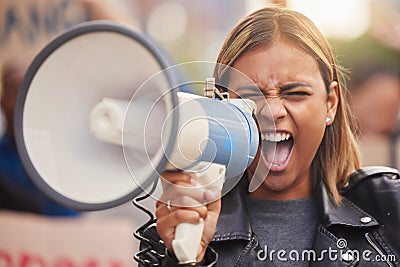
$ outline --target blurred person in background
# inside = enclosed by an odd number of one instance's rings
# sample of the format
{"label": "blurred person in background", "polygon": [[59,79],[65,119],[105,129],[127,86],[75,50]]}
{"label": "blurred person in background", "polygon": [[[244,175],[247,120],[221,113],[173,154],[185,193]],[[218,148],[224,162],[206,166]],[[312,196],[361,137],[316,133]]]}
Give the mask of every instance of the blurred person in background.
{"label": "blurred person in background", "polygon": [[393,135],[398,129],[398,123],[400,107],[400,73],[382,65],[368,64],[355,70],[350,83],[354,109],[359,120],[359,124],[361,132],[364,136],[377,135]]}
{"label": "blurred person in background", "polygon": [[398,150],[400,149],[398,142],[400,127],[400,72],[398,69],[373,62],[358,65],[352,69],[352,76],[349,85],[352,97],[352,106],[358,121],[360,131],[359,137],[364,164],[369,165],[385,165],[395,167],[399,167]]}

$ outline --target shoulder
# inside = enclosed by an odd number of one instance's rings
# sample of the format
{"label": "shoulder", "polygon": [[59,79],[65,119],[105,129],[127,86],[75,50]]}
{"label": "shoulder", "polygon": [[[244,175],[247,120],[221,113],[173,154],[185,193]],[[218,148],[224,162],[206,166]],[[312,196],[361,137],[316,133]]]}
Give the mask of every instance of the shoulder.
{"label": "shoulder", "polygon": [[[353,204],[355,208],[360,208],[368,214],[368,217],[372,217],[380,226],[368,230],[373,232],[374,237],[384,249],[392,254],[400,255],[400,243],[398,237],[398,228],[400,224],[400,178],[399,171],[395,169],[386,167],[366,167],[354,172],[349,178],[349,185],[342,190],[343,196]],[[360,222],[367,226],[369,221],[363,222],[360,217]]]}
{"label": "shoulder", "polygon": [[389,214],[391,218],[400,223],[400,175],[398,170],[387,167],[366,167],[356,171],[350,175],[348,185],[341,189],[341,194],[346,198],[372,215],[376,216],[378,220],[381,219],[386,220]]}
{"label": "shoulder", "polygon": [[393,186],[397,187],[400,186],[400,174],[398,170],[393,168],[381,166],[368,166],[370,167],[365,167],[356,171],[350,175],[348,179],[348,183],[341,190],[342,195],[345,195],[359,187],[376,187],[380,184],[386,184],[389,186]]}

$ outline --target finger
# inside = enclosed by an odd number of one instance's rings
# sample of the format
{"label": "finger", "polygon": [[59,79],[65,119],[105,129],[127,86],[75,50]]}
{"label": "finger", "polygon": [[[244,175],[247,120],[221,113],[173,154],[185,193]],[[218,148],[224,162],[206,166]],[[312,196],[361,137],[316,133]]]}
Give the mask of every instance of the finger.
{"label": "finger", "polygon": [[[221,191],[217,190],[216,190],[211,193],[211,196],[208,196],[212,201],[210,201],[207,205],[207,209],[209,213],[213,212],[219,214],[221,209]],[[205,194],[207,195],[207,193]]]}
{"label": "finger", "polygon": [[213,186],[211,187],[207,187],[204,193],[205,203],[210,203],[215,201],[221,198],[221,191],[219,187]]}
{"label": "finger", "polygon": [[163,227],[171,228],[176,226],[181,223],[199,223],[200,219],[199,213],[197,211],[186,209],[178,209],[162,217],[157,217],[157,224]]}
{"label": "finger", "polygon": [[184,172],[169,171],[162,173],[161,179],[162,185],[164,190],[168,188],[170,186],[177,183],[179,181],[184,182],[189,184],[191,179],[192,179],[192,175],[188,173]]}
{"label": "finger", "polygon": [[207,205],[207,206],[208,213],[206,214],[215,213],[219,214],[221,210],[221,199],[219,199],[217,200],[212,202]]}
{"label": "finger", "polygon": [[204,203],[205,198],[205,194],[204,193],[206,189],[202,187],[194,187],[193,185],[178,181],[174,186],[172,186],[165,190],[159,199],[159,201],[166,203],[170,201],[172,205],[179,206],[185,206],[184,203],[179,203],[177,200],[184,196],[190,197],[191,198],[195,200],[199,203]]}
{"label": "finger", "polygon": [[[159,202],[157,203],[156,216],[158,217],[162,217],[178,209],[187,209],[195,211],[199,214],[200,217],[205,219],[207,217],[207,213],[208,211],[206,206],[189,197],[185,196],[179,198],[174,200],[174,202],[178,204],[176,205],[171,205],[170,203],[170,208],[168,208],[168,203],[166,204]],[[162,203],[163,204],[158,204],[158,203]]]}
{"label": "finger", "polygon": [[179,209],[171,213],[166,216],[158,218],[157,219],[156,227],[157,231],[166,244],[168,249],[172,251],[171,248],[171,244],[175,234],[175,227],[181,223],[191,223],[195,224],[199,223],[200,219],[199,214],[195,211],[183,209]]}

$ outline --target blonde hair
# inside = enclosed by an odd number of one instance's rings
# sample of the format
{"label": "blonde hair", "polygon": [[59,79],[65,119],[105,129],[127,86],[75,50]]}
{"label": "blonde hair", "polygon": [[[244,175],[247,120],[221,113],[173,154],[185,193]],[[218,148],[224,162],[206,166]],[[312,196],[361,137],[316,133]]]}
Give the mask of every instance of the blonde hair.
{"label": "blonde hair", "polygon": [[348,175],[361,167],[360,157],[354,133],[356,125],[348,103],[349,92],[346,88],[342,69],[336,62],[331,48],[327,40],[313,23],[304,15],[295,11],[273,6],[264,8],[256,11],[247,16],[240,21],[227,37],[220,51],[214,73],[216,84],[226,84],[229,79],[229,68],[223,66],[232,66],[238,58],[251,50],[270,46],[279,39],[286,41],[314,58],[318,64],[319,69],[328,94],[332,80],[338,82],[338,93],[339,101],[335,120],[326,130],[322,141],[312,162],[311,171],[314,184],[319,184],[317,179],[321,179],[326,185],[334,202],[339,205],[341,198],[337,186],[341,183],[346,184]]}

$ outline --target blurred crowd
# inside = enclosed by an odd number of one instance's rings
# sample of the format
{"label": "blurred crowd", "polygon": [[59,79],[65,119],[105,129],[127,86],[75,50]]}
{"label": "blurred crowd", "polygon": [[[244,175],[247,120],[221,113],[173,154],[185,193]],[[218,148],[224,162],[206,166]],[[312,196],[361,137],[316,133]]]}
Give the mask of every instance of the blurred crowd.
{"label": "blurred crowd", "polygon": [[363,158],[363,165],[384,165],[399,168],[400,157],[399,153],[400,147],[400,120],[399,116],[400,106],[400,74],[399,69],[393,68],[374,62],[369,62],[354,68],[352,71],[351,79],[349,85],[351,91],[354,113],[359,122],[359,140]]}

